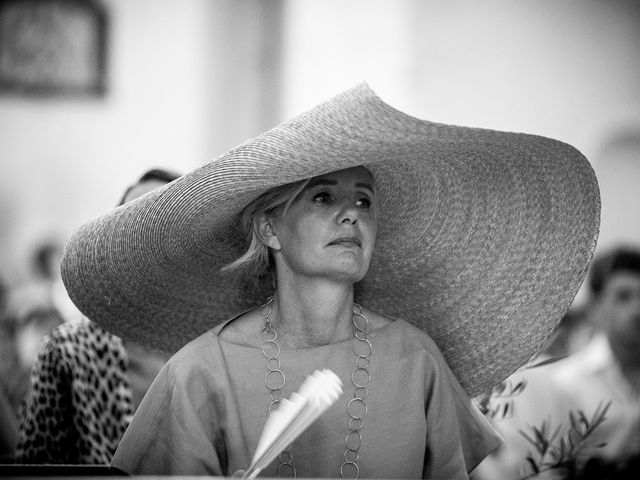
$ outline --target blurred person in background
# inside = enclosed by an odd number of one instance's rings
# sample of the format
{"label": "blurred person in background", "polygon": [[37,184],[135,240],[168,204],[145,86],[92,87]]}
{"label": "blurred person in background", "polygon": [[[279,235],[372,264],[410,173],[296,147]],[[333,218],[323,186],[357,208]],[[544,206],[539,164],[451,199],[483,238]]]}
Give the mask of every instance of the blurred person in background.
{"label": "blurred person in background", "polygon": [[0,391],[0,464],[5,463],[13,463],[15,446],[17,441],[17,429],[16,420],[12,410],[4,394],[4,391]]}
{"label": "blurred person in background", "polygon": [[[79,317],[79,312],[67,296],[60,273],[60,263],[62,255],[63,245],[61,241],[51,238],[45,238],[35,245],[30,256],[30,274],[27,280],[12,290],[8,309],[18,318],[25,318],[30,310],[36,309],[41,311],[46,310],[54,312],[62,319],[67,320]],[[36,351],[40,344],[41,338],[36,343]]]}
{"label": "blurred person in background", "polygon": [[0,366],[3,374],[0,378],[3,382],[0,382],[0,463],[10,463],[13,459],[13,455],[17,439],[17,429],[15,412],[10,403],[7,390],[6,392],[5,372],[6,366],[12,362],[14,339],[6,313],[6,307],[7,287],[3,278],[0,277]]}
{"label": "blurred person in background", "polygon": [[[78,320],[68,321],[57,327],[45,338],[31,373],[31,388],[20,414],[19,439],[15,454],[16,463],[83,464],[108,464],[138,404],[166,359],[164,355],[149,350],[130,342],[125,343],[86,318],[82,317]],[[124,192],[120,205],[130,201],[177,178],[178,174],[163,169],[153,169],[146,172]]]}
{"label": "blurred person in background", "polygon": [[640,454],[640,247],[618,247],[596,257],[591,267],[588,284],[590,297],[582,313],[592,332],[590,339],[584,346],[564,359],[537,364],[519,371],[481,401],[484,411],[505,438],[505,443],[478,467],[474,478],[492,480],[526,478],[540,472],[553,472],[561,478],[597,478],[597,474],[621,475],[614,478],[639,478],[624,475],[638,474],[637,467]]}
{"label": "blurred person in background", "polygon": [[0,363],[0,384],[7,406],[15,421],[20,407],[29,389],[29,375],[40,345],[44,337],[55,327],[63,322],[63,318],[54,301],[53,288],[54,283],[62,283],[59,270],[59,264],[62,247],[54,241],[46,240],[35,247],[29,258],[30,274],[27,280],[7,289],[7,301],[1,328]]}
{"label": "blurred person in background", "polygon": [[530,365],[538,365],[544,362],[548,362],[561,359],[568,356],[577,351],[585,345],[591,337],[593,333],[585,314],[584,308],[572,306],[569,310],[563,317],[554,331],[548,343],[544,348],[530,363]]}
{"label": "blurred person in background", "polygon": [[586,312],[587,318],[594,331],[594,335],[587,345],[559,365],[555,379],[560,389],[568,396],[573,407],[587,412],[594,411],[600,406],[611,402],[605,419],[594,433],[588,448],[581,453],[586,456],[622,460],[640,453],[640,247],[619,247],[598,256],[592,264],[589,281],[590,300]]}

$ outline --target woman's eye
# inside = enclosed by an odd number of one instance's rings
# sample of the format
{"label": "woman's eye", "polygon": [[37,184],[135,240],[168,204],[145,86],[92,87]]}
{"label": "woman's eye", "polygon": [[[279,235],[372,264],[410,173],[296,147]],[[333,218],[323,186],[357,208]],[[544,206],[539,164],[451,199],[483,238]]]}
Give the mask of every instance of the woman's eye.
{"label": "woman's eye", "polygon": [[331,195],[327,192],[319,192],[313,196],[313,202],[323,204],[327,204],[331,203]]}
{"label": "woman's eye", "polygon": [[370,199],[366,197],[365,197],[358,199],[356,202],[356,206],[360,208],[367,209],[371,208],[372,203]]}

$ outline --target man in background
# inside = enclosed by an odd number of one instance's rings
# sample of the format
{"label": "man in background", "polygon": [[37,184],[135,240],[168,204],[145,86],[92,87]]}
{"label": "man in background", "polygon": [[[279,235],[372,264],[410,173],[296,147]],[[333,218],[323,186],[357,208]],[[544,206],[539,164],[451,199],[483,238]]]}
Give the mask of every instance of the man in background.
{"label": "man in background", "polygon": [[537,474],[553,478],[596,478],[600,475],[611,475],[605,478],[628,478],[635,473],[640,455],[640,248],[619,247],[594,258],[588,281],[590,297],[582,313],[594,333],[586,345],[566,358],[548,362],[535,360],[494,389],[489,396],[480,399],[485,413],[505,438],[505,443],[474,471],[474,478],[489,480],[531,478]]}

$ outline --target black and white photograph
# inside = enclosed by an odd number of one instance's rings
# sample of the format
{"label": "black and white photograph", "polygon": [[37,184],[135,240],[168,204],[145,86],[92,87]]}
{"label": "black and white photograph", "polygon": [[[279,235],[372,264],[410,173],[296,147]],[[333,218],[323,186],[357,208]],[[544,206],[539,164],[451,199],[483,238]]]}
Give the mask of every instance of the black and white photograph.
{"label": "black and white photograph", "polygon": [[640,1],[627,0],[0,0],[0,403],[0,476],[10,478],[147,477],[489,480],[608,480],[640,477]]}

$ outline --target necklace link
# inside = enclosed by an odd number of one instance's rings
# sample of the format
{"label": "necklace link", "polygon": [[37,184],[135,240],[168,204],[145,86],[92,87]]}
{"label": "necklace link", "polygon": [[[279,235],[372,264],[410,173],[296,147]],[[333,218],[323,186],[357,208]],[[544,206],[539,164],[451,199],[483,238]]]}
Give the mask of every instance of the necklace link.
{"label": "necklace link", "polygon": [[[345,450],[343,456],[343,462],[340,468],[340,478],[347,478],[358,479],[360,472],[358,462],[360,458],[360,450],[363,440],[362,430],[364,426],[364,419],[367,413],[366,399],[368,395],[368,386],[371,379],[369,369],[371,355],[373,350],[372,345],[368,338],[368,321],[361,306],[354,302],[352,319],[354,340],[352,350],[355,357],[355,367],[351,375],[351,380],[354,387],[353,396],[347,404],[348,424],[349,431],[344,440]],[[279,358],[280,347],[277,341],[277,334],[271,322],[272,307],[273,297],[269,297],[260,310],[264,320],[262,352],[266,359],[265,387],[270,391],[271,400],[269,407],[269,413],[278,406],[284,396],[283,391],[286,381]],[[289,445],[279,456],[279,464],[276,471],[278,479],[287,470],[290,476],[297,477],[293,460],[292,445]]]}

